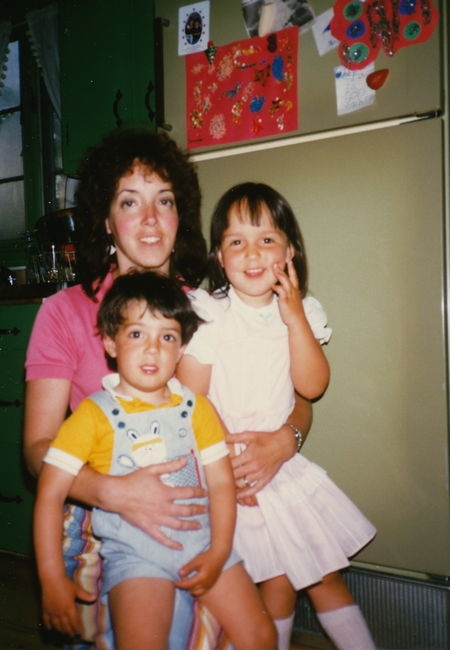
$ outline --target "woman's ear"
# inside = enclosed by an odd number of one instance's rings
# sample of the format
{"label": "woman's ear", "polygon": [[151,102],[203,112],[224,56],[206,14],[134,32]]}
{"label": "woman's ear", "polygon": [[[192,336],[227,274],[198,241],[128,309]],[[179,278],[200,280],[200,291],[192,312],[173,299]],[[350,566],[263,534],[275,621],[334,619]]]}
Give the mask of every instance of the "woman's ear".
{"label": "woman's ear", "polygon": [[106,352],[110,357],[115,358],[116,356],[116,348],[115,341],[111,338],[107,336],[104,336],[102,340],[104,348]]}
{"label": "woman's ear", "polygon": [[106,232],[111,235],[112,234],[111,229],[109,224],[109,220],[107,217],[105,220],[105,224]]}

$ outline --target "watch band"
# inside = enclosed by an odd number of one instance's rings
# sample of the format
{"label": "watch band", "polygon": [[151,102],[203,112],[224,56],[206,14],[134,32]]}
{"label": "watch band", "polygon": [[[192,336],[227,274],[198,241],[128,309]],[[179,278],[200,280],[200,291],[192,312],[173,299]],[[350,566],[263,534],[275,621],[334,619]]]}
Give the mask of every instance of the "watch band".
{"label": "watch band", "polygon": [[301,431],[298,427],[293,424],[289,423],[285,423],[292,429],[294,436],[296,440],[297,447],[296,452],[299,453],[303,444],[303,436]]}

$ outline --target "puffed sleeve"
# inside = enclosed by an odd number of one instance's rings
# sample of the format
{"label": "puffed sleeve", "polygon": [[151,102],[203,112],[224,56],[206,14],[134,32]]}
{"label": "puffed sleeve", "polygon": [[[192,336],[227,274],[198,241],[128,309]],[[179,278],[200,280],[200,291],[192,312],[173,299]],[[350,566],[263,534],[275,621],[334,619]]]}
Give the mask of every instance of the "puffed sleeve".
{"label": "puffed sleeve", "polygon": [[221,314],[228,303],[228,299],[219,299],[210,294],[204,289],[199,288],[191,290],[187,294],[191,302],[191,304],[197,315],[207,322],[215,321]]}
{"label": "puffed sleeve", "polygon": [[303,299],[303,305],[306,316],[315,337],[319,341],[321,345],[328,343],[331,337],[332,331],[331,327],[327,327],[328,319],[326,312],[320,302],[315,298],[311,296],[308,296]]}
{"label": "puffed sleeve", "polygon": [[217,327],[220,322],[220,317],[223,312],[220,307],[217,300],[210,295],[203,289],[195,289],[188,293],[193,309],[204,321],[199,327],[188,344],[185,350],[185,354],[194,356],[201,363],[207,365],[213,364],[215,360],[215,355],[217,335]]}

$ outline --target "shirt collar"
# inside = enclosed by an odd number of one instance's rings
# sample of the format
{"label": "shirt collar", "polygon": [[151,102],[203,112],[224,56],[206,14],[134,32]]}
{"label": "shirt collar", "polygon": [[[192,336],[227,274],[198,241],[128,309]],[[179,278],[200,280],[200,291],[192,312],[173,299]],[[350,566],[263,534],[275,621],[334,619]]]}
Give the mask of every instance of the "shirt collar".
{"label": "shirt collar", "polygon": [[[126,404],[132,404],[137,407],[154,408],[158,408],[163,405],[154,406],[151,402],[145,402],[142,400],[121,394],[117,390],[120,378],[118,373],[111,373],[103,377],[102,382],[103,388],[113,396],[113,398],[125,405]],[[175,378],[171,378],[168,383],[168,385],[170,392],[170,400],[166,403],[172,405],[177,405],[182,401],[183,393],[180,382]]]}

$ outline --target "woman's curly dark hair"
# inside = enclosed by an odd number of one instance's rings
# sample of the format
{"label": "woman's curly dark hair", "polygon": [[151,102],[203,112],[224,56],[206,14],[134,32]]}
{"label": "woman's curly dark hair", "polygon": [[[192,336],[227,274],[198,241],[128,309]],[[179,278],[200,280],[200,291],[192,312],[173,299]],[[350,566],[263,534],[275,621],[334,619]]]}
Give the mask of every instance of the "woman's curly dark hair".
{"label": "woman's curly dark hair", "polygon": [[114,259],[110,254],[111,237],[106,230],[105,224],[118,183],[122,176],[131,171],[137,161],[172,184],[179,218],[179,224],[174,249],[170,259],[170,276],[180,278],[189,286],[198,286],[204,277],[206,265],[206,243],[201,230],[200,212],[201,196],[196,170],[188,155],[165,133],[157,133],[144,129],[120,129],[106,135],[99,146],[88,149],[79,167],[79,183],[76,195],[77,206],[76,211],[77,224],[80,233],[77,248],[77,260],[78,276],[86,294],[95,300],[95,295],[101,283],[107,274]]}

